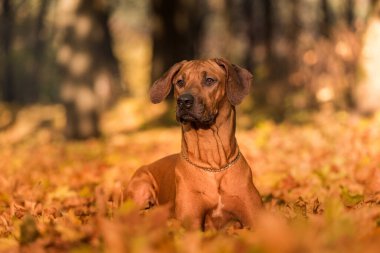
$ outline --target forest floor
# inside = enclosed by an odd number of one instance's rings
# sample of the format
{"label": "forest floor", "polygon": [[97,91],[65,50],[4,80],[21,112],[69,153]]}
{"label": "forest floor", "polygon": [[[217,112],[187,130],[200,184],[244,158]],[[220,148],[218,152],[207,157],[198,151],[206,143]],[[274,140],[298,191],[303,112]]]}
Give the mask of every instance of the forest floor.
{"label": "forest floor", "polygon": [[167,210],[159,207],[141,216],[131,203],[124,201],[123,190],[135,170],[140,166],[172,153],[178,152],[180,147],[180,127],[150,129],[128,133],[113,134],[104,138],[78,142],[65,141],[58,133],[43,125],[36,128],[25,138],[9,137],[11,133],[0,135],[0,252],[24,252],[244,252],[379,252],[380,244],[380,114],[369,119],[344,113],[336,113],[328,115],[318,114],[308,123],[297,125],[283,123],[277,125],[267,120],[250,130],[238,130],[237,137],[240,148],[253,170],[253,179],[262,196],[266,211],[253,230],[195,231],[186,231],[174,220],[167,220]]}

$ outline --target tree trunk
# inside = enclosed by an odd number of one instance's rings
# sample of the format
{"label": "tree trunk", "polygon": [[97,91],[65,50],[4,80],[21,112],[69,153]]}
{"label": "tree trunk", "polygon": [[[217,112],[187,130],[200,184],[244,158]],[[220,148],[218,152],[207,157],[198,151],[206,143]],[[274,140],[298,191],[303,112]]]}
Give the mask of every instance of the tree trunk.
{"label": "tree trunk", "polygon": [[30,81],[25,87],[23,92],[24,94],[24,102],[30,103],[37,102],[39,98],[41,78],[40,79],[42,63],[40,59],[43,59],[45,44],[45,39],[43,35],[44,31],[44,22],[48,7],[49,1],[47,0],[42,0],[40,4],[39,10],[36,21],[34,34],[33,49],[33,60],[32,69]]}
{"label": "tree trunk", "polygon": [[2,97],[4,101],[9,102],[15,102],[16,96],[13,84],[13,77],[12,54],[12,44],[13,34],[14,16],[14,12],[13,7],[10,0],[3,0],[2,5],[1,27],[2,47],[1,57],[4,64],[3,70],[2,91]]}
{"label": "tree trunk", "polygon": [[297,42],[300,31],[301,26],[301,22],[299,12],[300,6],[299,8],[300,2],[300,0],[292,0],[291,5],[292,18],[291,21],[290,37],[290,41],[293,53],[297,50],[297,46],[298,44]]}
{"label": "tree trunk", "polygon": [[320,33],[325,37],[329,38],[330,36],[330,30],[332,26],[333,21],[333,17],[331,9],[329,5],[328,0],[321,0],[321,6],[322,18],[320,26]]}
{"label": "tree trunk", "polygon": [[56,22],[59,29],[59,34],[63,34],[62,40],[58,49],[57,58],[63,76],[63,80],[61,88],[61,97],[66,109],[67,122],[66,135],[70,138],[80,139],[98,136],[100,134],[99,127],[99,120],[100,114],[112,100],[117,90],[116,83],[118,79],[118,66],[111,47],[112,44],[110,32],[108,26],[108,13],[106,4],[100,0],[83,0],[79,1],[69,0],[61,0],[58,5],[60,15]]}
{"label": "tree trunk", "polygon": [[205,12],[204,0],[187,1],[185,0],[152,0],[153,20],[153,55],[152,80],[155,80],[167,70],[175,63],[181,60],[189,60],[194,58],[198,54],[197,49],[199,48],[200,40]]}
{"label": "tree trunk", "polygon": [[346,18],[348,27],[352,30],[354,30],[355,26],[355,20],[354,9],[355,5],[354,0],[347,0],[346,7]]}
{"label": "tree trunk", "polygon": [[247,34],[248,40],[247,53],[244,60],[245,65],[248,69],[253,70],[255,66],[253,49],[254,50],[256,40],[255,39],[255,30],[254,13],[253,9],[254,3],[256,1],[250,0],[244,0],[243,5],[243,10],[244,20],[246,24],[247,28]]}
{"label": "tree trunk", "polygon": [[272,54],[272,37],[273,29],[272,10],[272,0],[263,0],[264,8],[264,15],[265,39],[265,46],[266,50],[267,60],[271,61],[273,55]]}
{"label": "tree trunk", "polygon": [[370,114],[380,110],[380,80],[378,76],[380,63],[380,1],[376,1],[372,14],[369,19],[365,34],[364,35],[362,52],[360,57],[361,79],[356,90],[356,103],[359,111],[366,114]]}

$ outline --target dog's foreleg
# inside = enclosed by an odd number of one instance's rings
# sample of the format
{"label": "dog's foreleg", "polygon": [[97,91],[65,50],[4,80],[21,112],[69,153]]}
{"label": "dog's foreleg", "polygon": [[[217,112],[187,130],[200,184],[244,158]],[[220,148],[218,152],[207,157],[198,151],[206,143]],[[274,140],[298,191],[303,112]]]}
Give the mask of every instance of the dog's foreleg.
{"label": "dog's foreleg", "polygon": [[130,181],[127,187],[127,193],[126,191],[127,199],[133,200],[137,205],[140,210],[143,210],[151,208],[159,204],[157,197],[157,185],[152,175],[147,171],[142,168],[141,167],[134,175]]}

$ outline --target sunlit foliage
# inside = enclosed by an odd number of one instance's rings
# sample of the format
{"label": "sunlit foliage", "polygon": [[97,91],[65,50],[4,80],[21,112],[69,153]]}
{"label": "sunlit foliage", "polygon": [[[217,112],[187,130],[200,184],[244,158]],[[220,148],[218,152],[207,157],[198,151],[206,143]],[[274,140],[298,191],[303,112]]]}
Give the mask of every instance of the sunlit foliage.
{"label": "sunlit foliage", "polygon": [[342,113],[315,115],[309,124],[295,126],[287,123],[276,125],[266,120],[253,130],[239,131],[237,135],[241,150],[253,169],[255,183],[262,195],[266,211],[253,230],[197,231],[185,231],[176,220],[167,220],[168,211],[164,207],[140,214],[129,201],[125,201],[123,191],[133,172],[141,165],[155,160],[165,155],[180,151],[180,128],[158,128],[126,134],[113,134],[103,139],[80,142],[65,142],[53,126],[39,126],[27,135],[14,141],[2,139],[0,153],[0,252],[17,252],[19,247],[28,252],[378,252],[380,239],[380,115],[367,119]]}

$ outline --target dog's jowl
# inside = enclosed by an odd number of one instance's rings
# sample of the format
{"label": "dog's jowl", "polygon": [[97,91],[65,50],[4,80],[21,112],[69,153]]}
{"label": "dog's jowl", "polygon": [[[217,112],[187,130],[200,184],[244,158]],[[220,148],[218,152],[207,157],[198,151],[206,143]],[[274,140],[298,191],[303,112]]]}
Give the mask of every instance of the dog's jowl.
{"label": "dog's jowl", "polygon": [[212,228],[219,229],[232,224],[239,227],[253,227],[262,206],[261,198],[252,181],[252,174],[251,169],[240,151],[235,136],[236,118],[235,108],[249,92],[253,75],[247,70],[222,59],[183,61],[174,65],[159,79],[154,83],[150,91],[150,98],[153,103],[160,103],[174,88],[174,97],[176,101],[176,117],[182,128],[182,143],[180,153],[165,157],[149,165],[144,166],[137,170],[127,187],[127,197],[133,199],[141,209],[147,209],[159,205],[170,204],[173,217],[194,228],[208,229]]}

